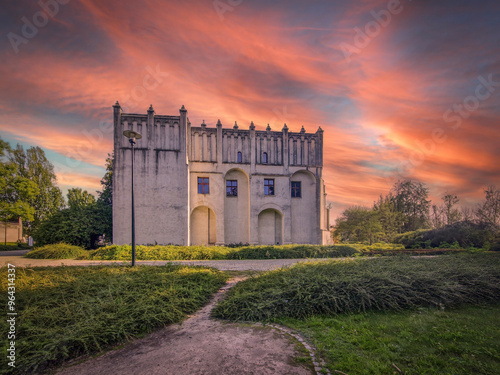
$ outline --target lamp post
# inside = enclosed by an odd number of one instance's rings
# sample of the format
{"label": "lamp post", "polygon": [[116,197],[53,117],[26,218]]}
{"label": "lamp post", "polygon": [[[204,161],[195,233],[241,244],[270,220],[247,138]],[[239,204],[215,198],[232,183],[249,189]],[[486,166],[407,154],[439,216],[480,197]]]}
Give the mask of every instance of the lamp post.
{"label": "lamp post", "polygon": [[132,157],[132,162],[131,175],[132,173],[131,182],[131,201],[132,217],[131,215],[132,221],[132,266],[135,266],[135,225],[134,202],[134,146],[136,143],[136,139],[140,139],[143,137],[140,133],[129,130],[123,132],[124,136],[128,138],[131,145]]}

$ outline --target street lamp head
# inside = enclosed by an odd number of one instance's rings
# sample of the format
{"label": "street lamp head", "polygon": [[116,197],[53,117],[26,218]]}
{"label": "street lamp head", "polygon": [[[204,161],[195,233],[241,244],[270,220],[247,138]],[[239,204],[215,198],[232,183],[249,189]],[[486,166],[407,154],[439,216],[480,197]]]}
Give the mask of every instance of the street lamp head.
{"label": "street lamp head", "polygon": [[130,139],[129,140],[129,141],[132,147],[134,146],[136,139],[141,139],[142,137],[142,135],[140,133],[129,130],[127,130],[123,132],[123,135]]}
{"label": "street lamp head", "polygon": [[123,135],[127,137],[127,138],[134,139],[141,139],[142,137],[142,135],[140,133],[129,130],[127,130],[123,132]]}

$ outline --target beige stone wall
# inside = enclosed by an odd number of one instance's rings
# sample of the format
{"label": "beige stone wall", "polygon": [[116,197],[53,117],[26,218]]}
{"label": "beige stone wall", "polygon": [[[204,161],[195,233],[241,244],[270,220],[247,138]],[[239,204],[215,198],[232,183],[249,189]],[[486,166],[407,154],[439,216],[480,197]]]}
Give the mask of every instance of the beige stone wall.
{"label": "beige stone wall", "polygon": [[[248,243],[252,244],[289,243],[324,243],[329,241],[326,202],[322,172],[323,131],[319,129],[316,133],[306,133],[304,129],[297,133],[289,132],[286,126],[280,131],[256,131],[252,123],[247,130],[236,125],[226,130],[220,122],[214,127],[204,123],[195,127],[188,123],[186,111],[180,110],[180,116],[157,116],[151,107],[147,115],[123,114],[120,107],[115,105],[115,158],[113,223],[114,243],[130,243],[130,166],[131,150],[127,140],[122,134],[123,130],[129,129],[141,132],[143,139],[137,142],[135,153],[136,243],[213,244]],[[225,182],[229,180],[236,180],[238,185],[238,197],[227,197]],[[198,194],[198,177],[208,178],[210,192],[206,194]],[[302,194],[301,198],[291,198],[291,181],[301,181]],[[275,179],[275,194],[271,196],[264,194],[264,179]]]}

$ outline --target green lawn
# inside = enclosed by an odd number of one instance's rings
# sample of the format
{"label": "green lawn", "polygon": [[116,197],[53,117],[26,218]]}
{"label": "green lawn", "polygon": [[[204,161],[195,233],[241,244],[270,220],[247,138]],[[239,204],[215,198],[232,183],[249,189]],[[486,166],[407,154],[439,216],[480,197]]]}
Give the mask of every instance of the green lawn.
{"label": "green lawn", "polygon": [[[32,373],[56,366],[64,361],[81,355],[95,353],[127,340],[143,335],[158,327],[181,321],[188,315],[196,311],[208,301],[209,297],[225,283],[227,276],[219,271],[210,268],[175,266],[169,265],[154,267],[92,267],[16,268],[15,308],[18,314],[16,318],[16,372],[10,372],[6,364],[0,368],[0,373]],[[2,306],[7,306],[7,270],[4,266],[0,271]],[[8,332],[7,319],[0,320],[0,332]],[[2,341],[2,353],[6,353],[7,339]]]}
{"label": "green lawn", "polygon": [[279,322],[296,329],[310,339],[318,348],[332,374],[342,372],[351,375],[399,374],[393,363],[406,375],[435,374],[487,375],[500,374],[500,305],[490,305],[486,306],[464,307],[456,309],[423,309],[401,312],[375,312],[363,314],[344,314],[326,317],[316,316],[302,320],[284,319]]}

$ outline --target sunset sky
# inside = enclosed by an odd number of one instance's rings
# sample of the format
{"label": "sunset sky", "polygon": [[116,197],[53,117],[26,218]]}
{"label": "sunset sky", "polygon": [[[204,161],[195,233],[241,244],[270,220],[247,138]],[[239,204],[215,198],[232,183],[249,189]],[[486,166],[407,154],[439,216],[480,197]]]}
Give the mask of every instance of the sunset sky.
{"label": "sunset sky", "polygon": [[104,172],[105,157],[112,151],[112,105],[118,100],[126,112],[145,113],[151,103],[157,114],[176,115],[183,104],[193,125],[204,122],[213,127],[219,117],[226,128],[237,121],[241,129],[249,126],[251,121],[262,131],[269,123],[273,130],[281,130],[285,122],[291,131],[324,129],[324,175],[329,202],[333,203],[332,220],[349,205],[371,205],[380,193],[387,193],[398,178],[410,177],[426,183],[436,204],[445,192],[457,194],[463,204],[472,206],[484,197],[483,188],[491,184],[500,185],[500,4],[499,0],[303,1],[225,0],[181,1],[53,0],[3,0],[0,21],[2,40],[0,47],[0,136],[12,144],[41,145],[55,168],[60,188],[81,187],[94,193]]}

